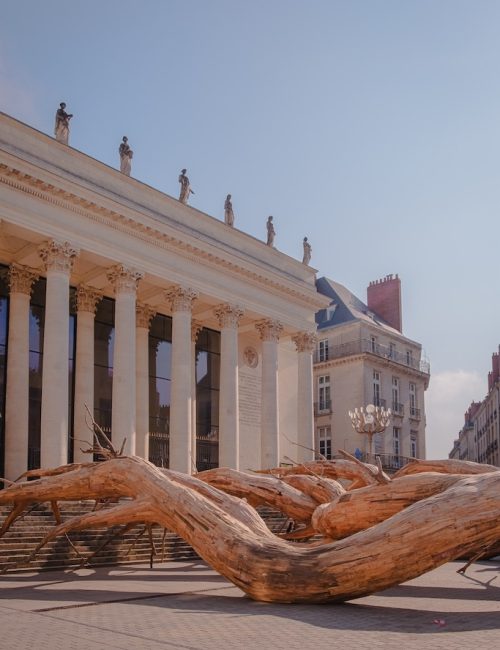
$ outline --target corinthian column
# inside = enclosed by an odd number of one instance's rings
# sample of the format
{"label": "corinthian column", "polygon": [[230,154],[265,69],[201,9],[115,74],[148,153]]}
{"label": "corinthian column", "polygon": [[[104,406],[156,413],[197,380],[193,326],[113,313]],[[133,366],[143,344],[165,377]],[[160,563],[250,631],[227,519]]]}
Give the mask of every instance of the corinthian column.
{"label": "corinthian column", "polygon": [[9,269],[9,281],[10,291],[9,314],[5,424],[5,477],[10,480],[14,480],[27,469],[28,451],[29,395],[29,319],[30,297],[33,283],[38,279],[39,274],[32,269],[16,264],[12,264]]}
{"label": "corinthian column", "polygon": [[149,347],[149,330],[152,318],[155,316],[155,310],[144,304],[137,304],[136,309],[136,424],[136,429],[137,433],[136,442],[136,454],[141,457],[147,460],[149,459]]}
{"label": "corinthian column", "polygon": [[313,380],[312,355],[317,339],[314,332],[299,332],[291,338],[295,342],[298,355],[297,411],[297,441],[299,446],[297,453],[299,462],[305,462],[314,459],[314,427],[313,404]]}
{"label": "corinthian column", "polygon": [[284,327],[280,322],[267,319],[256,322],[255,327],[259,331],[262,342],[262,386],[261,409],[261,467],[264,469],[278,466],[280,457],[279,446],[279,418],[278,395],[278,349],[279,337]]}
{"label": "corinthian column", "polygon": [[221,354],[219,412],[219,466],[239,469],[239,435],[238,368],[238,324],[244,312],[238,307],[226,303],[217,307],[214,311],[221,328]]}
{"label": "corinthian column", "polygon": [[69,282],[74,260],[79,251],[66,242],[59,242],[52,240],[39,247],[39,253],[44,263],[46,274],[46,295],[43,358],[41,420],[41,466],[46,469],[68,463],[68,453],[69,361],[68,357],[69,339]]}
{"label": "corinthian column", "polygon": [[113,267],[108,271],[108,279],[113,284],[115,293],[115,330],[112,399],[112,438],[115,444],[119,448],[125,439],[124,452],[129,455],[135,455],[136,451],[136,305],[136,294],[138,282],[144,276],[140,272],[120,264]]}
{"label": "corinthian column", "polygon": [[192,385],[191,424],[191,429],[192,433],[191,440],[191,448],[192,466],[194,472],[196,470],[197,456],[197,417],[196,394],[197,387],[196,374],[196,344],[198,336],[203,327],[201,323],[195,320],[191,320],[191,337],[192,359]]}
{"label": "corinthian column", "polygon": [[192,465],[192,448],[191,444],[192,434],[191,422],[192,396],[192,379],[193,367],[191,349],[191,320],[192,304],[198,295],[193,289],[176,286],[166,292],[165,297],[171,303],[172,317],[172,381],[170,414],[169,465],[171,469],[190,474]]}
{"label": "corinthian column", "polygon": [[93,413],[94,405],[94,323],[97,303],[102,299],[102,293],[88,286],[80,285],[76,292],[77,326],[75,362],[74,430],[74,462],[85,462],[90,460],[88,455],[84,454],[81,449],[86,447],[85,440],[93,444],[93,435],[87,424],[88,418],[86,407]]}

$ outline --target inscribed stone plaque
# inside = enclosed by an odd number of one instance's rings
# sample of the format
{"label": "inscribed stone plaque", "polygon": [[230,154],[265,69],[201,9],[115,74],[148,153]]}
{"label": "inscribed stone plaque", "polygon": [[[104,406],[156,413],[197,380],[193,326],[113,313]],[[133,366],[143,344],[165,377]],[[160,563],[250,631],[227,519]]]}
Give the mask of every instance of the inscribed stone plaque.
{"label": "inscribed stone plaque", "polygon": [[259,375],[244,368],[240,368],[239,375],[239,401],[240,423],[248,426],[260,428],[261,418],[261,379]]}

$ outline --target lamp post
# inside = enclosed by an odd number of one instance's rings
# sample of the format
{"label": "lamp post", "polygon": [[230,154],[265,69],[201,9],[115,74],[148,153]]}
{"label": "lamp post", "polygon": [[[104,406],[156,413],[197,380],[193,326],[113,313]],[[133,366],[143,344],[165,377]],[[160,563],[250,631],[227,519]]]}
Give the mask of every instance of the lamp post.
{"label": "lamp post", "polygon": [[389,423],[392,414],[390,409],[386,409],[372,404],[368,404],[365,409],[363,407],[357,408],[353,411],[348,412],[353,427],[359,434],[365,434],[369,436],[369,452],[371,457],[373,457],[373,435],[385,431]]}

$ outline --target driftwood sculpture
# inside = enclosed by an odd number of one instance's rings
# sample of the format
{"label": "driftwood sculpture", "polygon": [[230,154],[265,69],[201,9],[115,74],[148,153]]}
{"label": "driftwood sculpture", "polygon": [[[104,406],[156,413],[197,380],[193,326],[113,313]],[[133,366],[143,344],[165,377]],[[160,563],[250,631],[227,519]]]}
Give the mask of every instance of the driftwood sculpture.
{"label": "driftwood sculpture", "polygon": [[[101,451],[106,458],[103,462],[64,466],[53,470],[34,470],[28,473],[35,480],[10,484],[0,492],[0,504],[12,504],[12,511],[0,531],[0,537],[24,510],[34,503],[86,499],[124,499],[110,508],[98,510],[57,524],[36,550],[58,535],[95,526],[141,523],[145,525],[159,524],[183,537],[208,564],[255,600],[281,602],[309,602],[342,601],[366,595],[400,583],[466,554],[477,555],[500,539],[500,470],[470,463],[463,465],[443,461],[414,463],[392,480],[374,466],[367,466],[351,457],[336,461],[321,461],[292,468],[271,470],[261,473],[245,473],[223,468],[190,476],[158,468],[141,458],[124,456],[110,448]],[[261,504],[269,504],[279,509],[300,525],[291,537],[323,536],[310,543],[290,541],[272,533],[253,507]]]}

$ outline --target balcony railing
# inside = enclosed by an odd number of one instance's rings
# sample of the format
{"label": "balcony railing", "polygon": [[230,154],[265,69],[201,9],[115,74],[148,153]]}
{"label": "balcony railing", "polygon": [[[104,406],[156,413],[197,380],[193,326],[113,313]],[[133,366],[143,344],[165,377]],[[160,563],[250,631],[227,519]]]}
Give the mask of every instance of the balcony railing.
{"label": "balcony railing", "polygon": [[385,409],[386,407],[386,400],[381,398],[374,398],[373,402],[374,406],[376,406],[381,407]]}
{"label": "balcony railing", "polygon": [[404,405],[401,403],[393,401],[391,407],[391,408],[393,415],[400,416],[404,416]]}
{"label": "balcony railing", "polygon": [[415,420],[420,420],[421,418],[421,409],[414,407],[410,406],[409,411],[409,417]]}
{"label": "balcony railing", "polygon": [[169,468],[169,433],[163,432],[149,432],[149,460],[155,465],[164,468]]}
{"label": "balcony railing", "polygon": [[403,352],[398,351],[391,347],[379,344],[367,339],[359,339],[337,345],[329,346],[328,352],[316,350],[314,357],[314,362],[319,363],[348,356],[364,353],[369,353],[385,359],[389,359],[399,364],[412,368],[425,374],[430,374],[430,365],[428,361],[414,358]]}
{"label": "balcony railing", "polygon": [[323,400],[325,401],[315,402],[314,405],[314,413],[315,415],[319,415],[328,414],[332,412],[332,405],[331,400]]}
{"label": "balcony railing", "polygon": [[380,458],[383,469],[388,472],[394,472],[409,463],[415,461],[415,458],[392,454],[376,454],[362,453],[360,460],[367,463],[373,464],[377,464],[376,457]]}

